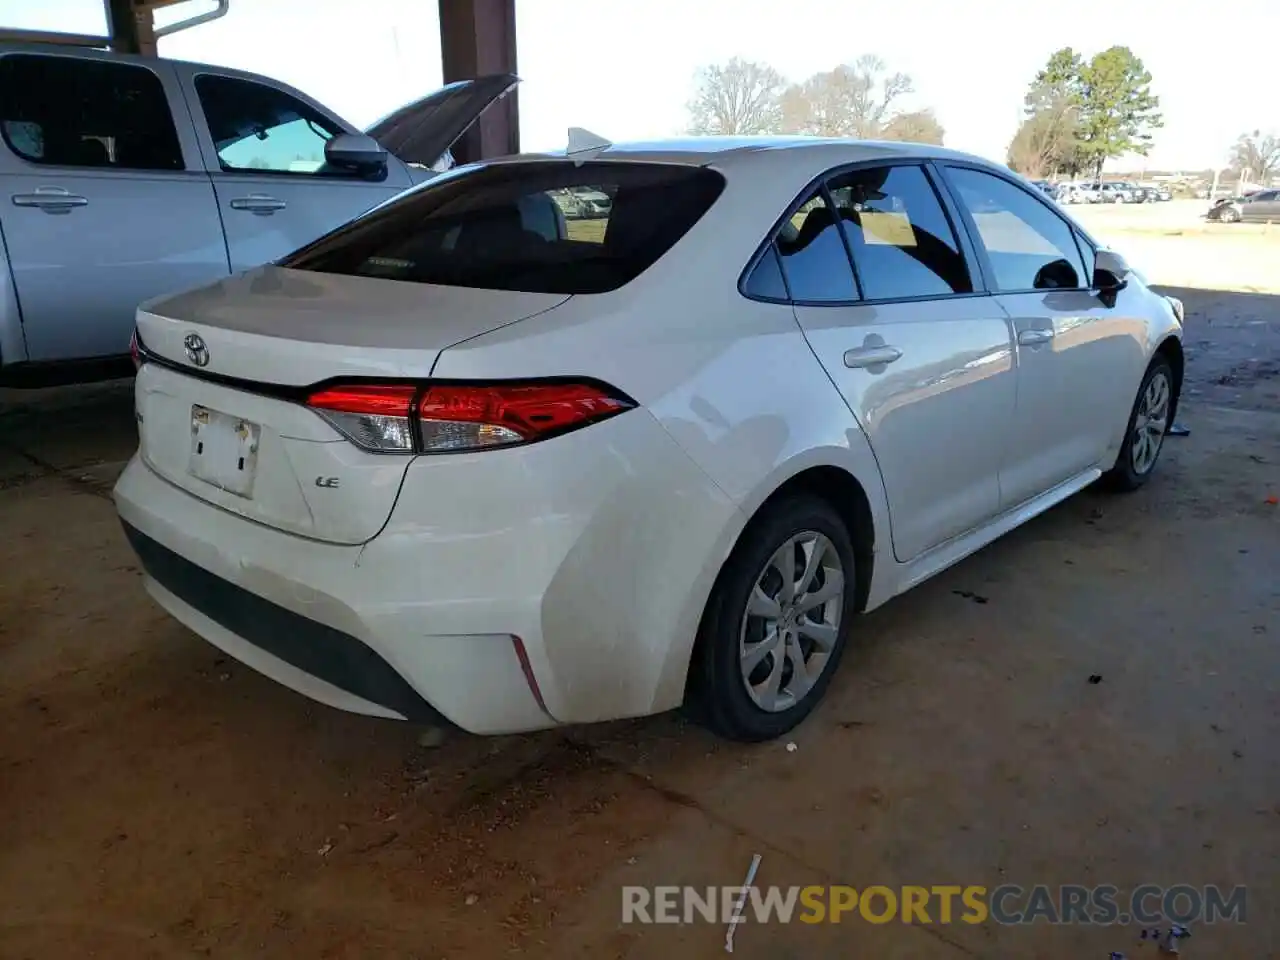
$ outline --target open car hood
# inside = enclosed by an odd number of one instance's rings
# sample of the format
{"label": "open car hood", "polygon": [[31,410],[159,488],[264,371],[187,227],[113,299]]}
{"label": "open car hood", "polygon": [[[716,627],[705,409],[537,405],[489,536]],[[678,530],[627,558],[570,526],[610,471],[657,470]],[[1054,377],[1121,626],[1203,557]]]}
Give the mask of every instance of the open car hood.
{"label": "open car hood", "polygon": [[431,166],[457,141],[491,104],[500,99],[519,83],[519,78],[512,74],[495,74],[452,83],[429,95],[402,107],[373,124],[365,132],[380,143],[388,152],[408,163]]}

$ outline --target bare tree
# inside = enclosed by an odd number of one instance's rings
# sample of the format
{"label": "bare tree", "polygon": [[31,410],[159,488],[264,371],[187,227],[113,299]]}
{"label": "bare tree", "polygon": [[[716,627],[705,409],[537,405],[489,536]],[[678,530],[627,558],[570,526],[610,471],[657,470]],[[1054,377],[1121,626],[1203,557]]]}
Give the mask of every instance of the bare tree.
{"label": "bare tree", "polygon": [[1280,173],[1280,136],[1273,134],[1264,135],[1258,130],[1240,135],[1231,152],[1231,167],[1234,172],[1243,175],[1247,173],[1250,179],[1261,185],[1267,185],[1271,177]]}
{"label": "bare tree", "polygon": [[757,134],[777,132],[781,125],[781,96],[785,86],[784,78],[773,68],[765,64],[734,58],[724,64],[705,67],[698,71],[694,99],[689,103],[690,132],[697,134]]}
{"label": "bare tree", "polygon": [[1069,97],[1059,96],[1041,103],[1022,123],[1009,146],[1007,163],[1010,167],[1031,178],[1038,178],[1062,168],[1072,166],[1076,161],[1079,131],[1079,108]]}
{"label": "bare tree", "polygon": [[888,74],[886,64],[877,56],[865,55],[852,64],[841,65],[832,70],[816,74],[801,83],[788,88],[782,99],[784,131],[821,136],[871,138],[882,135],[888,123],[897,116],[893,108],[896,101],[912,91],[912,82],[907,75],[900,73]]}
{"label": "bare tree", "polygon": [[932,109],[901,113],[889,121],[879,135],[882,139],[941,145],[944,140],[944,129],[937,119]]}

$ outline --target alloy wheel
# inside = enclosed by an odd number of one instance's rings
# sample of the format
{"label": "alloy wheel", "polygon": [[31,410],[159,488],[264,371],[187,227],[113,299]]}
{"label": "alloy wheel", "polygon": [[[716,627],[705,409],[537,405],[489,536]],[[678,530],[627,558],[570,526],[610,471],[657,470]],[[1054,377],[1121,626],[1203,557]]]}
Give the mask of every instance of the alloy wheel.
{"label": "alloy wheel", "polygon": [[742,680],[752,701],[761,709],[774,714],[787,710],[804,700],[828,667],[839,637],[845,588],[845,573],[838,551],[830,539],[817,531],[802,531],[788,538],[771,556],[757,575],[741,621],[739,636],[739,657]]}
{"label": "alloy wheel", "polygon": [[1153,468],[1160,450],[1168,426],[1171,392],[1170,382],[1165,370],[1159,370],[1151,378],[1144,392],[1134,419],[1131,443],[1131,461],[1134,472],[1139,475],[1145,475]]}

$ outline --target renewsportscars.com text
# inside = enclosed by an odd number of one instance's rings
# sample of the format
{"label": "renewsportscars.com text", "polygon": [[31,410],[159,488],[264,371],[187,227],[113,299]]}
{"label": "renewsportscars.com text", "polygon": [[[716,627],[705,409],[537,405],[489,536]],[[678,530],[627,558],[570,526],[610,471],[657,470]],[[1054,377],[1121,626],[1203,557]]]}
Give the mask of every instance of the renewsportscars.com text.
{"label": "renewsportscars.com text", "polygon": [[622,887],[622,923],[650,924],[726,923],[738,913],[741,922],[821,924],[846,922],[931,924],[1132,924],[1246,922],[1248,888],[1144,884],[1125,894],[1116,885],[1002,886],[998,887],[947,885],[855,888],[851,886],[755,887],[744,887]]}

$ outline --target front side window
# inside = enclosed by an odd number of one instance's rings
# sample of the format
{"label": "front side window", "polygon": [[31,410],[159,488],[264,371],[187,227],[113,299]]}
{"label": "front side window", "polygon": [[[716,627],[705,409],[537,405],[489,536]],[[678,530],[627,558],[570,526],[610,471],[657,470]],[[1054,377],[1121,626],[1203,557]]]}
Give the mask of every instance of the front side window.
{"label": "front side window", "polygon": [[911,165],[860,169],[836,176],[828,185],[849,243],[865,299],[876,300],[942,296],[973,293],[973,284],[958,241],[934,189],[922,167]]}
{"label": "front side window", "polygon": [[998,290],[1008,292],[1054,289],[1076,289],[1088,287],[1090,280],[1075,241],[1072,227],[1044,203],[1020,187],[998,176],[970,168],[948,167],[946,174],[975,225],[980,243],[985,248]]}
{"label": "front side window", "polygon": [[252,81],[213,75],[201,75],[195,79],[195,88],[213,140],[221,169],[227,172],[259,172],[319,176],[359,177],[354,171],[326,166],[324,149],[328,141],[343,131],[333,122],[300,100],[281,90]]}
{"label": "front side window", "polygon": [[168,100],[158,76],[149,69],[135,65],[52,55],[14,54],[0,58],[0,133],[11,151],[34,164],[124,170],[172,171],[185,169],[182,153]]}
{"label": "front side window", "polygon": [[791,296],[797,302],[846,302],[858,299],[856,284],[837,221],[838,214],[818,192],[805,201],[781,227],[775,241]]}
{"label": "front side window", "polygon": [[294,269],[442,285],[564,294],[602,293],[623,286],[649,268],[692,228],[719,196],[725,184],[722,175],[700,167],[613,161],[543,161],[465,168],[447,174],[380,207],[284,259],[280,264]]}

